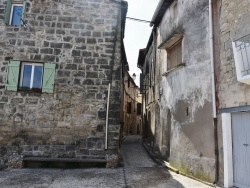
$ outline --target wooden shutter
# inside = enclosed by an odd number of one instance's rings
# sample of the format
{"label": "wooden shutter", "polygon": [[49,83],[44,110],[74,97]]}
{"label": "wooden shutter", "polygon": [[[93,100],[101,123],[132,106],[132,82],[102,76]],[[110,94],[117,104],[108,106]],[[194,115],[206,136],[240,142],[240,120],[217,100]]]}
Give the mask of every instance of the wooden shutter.
{"label": "wooden shutter", "polygon": [[26,24],[24,22],[24,17],[26,10],[26,0],[23,0],[23,9],[22,16],[21,25],[22,25]]}
{"label": "wooden shutter", "polygon": [[55,64],[44,63],[46,64],[44,64],[44,68],[43,81],[42,92],[49,93],[53,93],[54,89],[54,85],[55,69]]}
{"label": "wooden shutter", "polygon": [[11,8],[12,2],[11,4],[12,1],[11,0],[7,0],[7,5],[5,11],[5,24],[9,25],[10,18]]}
{"label": "wooden shutter", "polygon": [[18,84],[19,72],[20,65],[20,61],[10,61],[8,65],[7,74],[7,82],[5,86],[5,89],[8,90],[13,91],[17,91]]}

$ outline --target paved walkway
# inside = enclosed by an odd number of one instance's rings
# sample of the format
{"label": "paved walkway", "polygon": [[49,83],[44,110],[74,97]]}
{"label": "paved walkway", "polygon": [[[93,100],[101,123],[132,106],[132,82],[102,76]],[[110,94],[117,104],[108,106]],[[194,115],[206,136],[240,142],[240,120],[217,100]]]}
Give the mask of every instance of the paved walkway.
{"label": "paved walkway", "polygon": [[127,136],[122,145],[122,151],[124,162],[124,167],[114,169],[100,168],[67,169],[8,169],[0,172],[0,188],[208,188],[210,187],[201,183],[174,173],[168,171],[165,167],[159,166],[155,163],[153,161],[142,146],[140,136],[132,136]]}
{"label": "paved walkway", "polygon": [[124,162],[124,166],[126,185],[129,188],[170,188],[211,188],[211,187],[203,184],[194,180],[175,173],[167,170],[166,167],[158,166],[151,158],[146,151],[142,145],[141,140],[141,135],[129,135],[123,142],[122,147],[122,151]]}

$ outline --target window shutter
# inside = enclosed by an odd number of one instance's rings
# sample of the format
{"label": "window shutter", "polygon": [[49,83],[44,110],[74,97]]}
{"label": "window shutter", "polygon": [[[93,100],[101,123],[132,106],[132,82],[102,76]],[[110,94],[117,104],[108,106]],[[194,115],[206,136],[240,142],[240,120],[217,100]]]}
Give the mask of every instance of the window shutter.
{"label": "window shutter", "polygon": [[11,11],[11,7],[12,3],[11,4],[12,1],[11,0],[7,0],[7,5],[5,11],[5,24],[9,25],[10,15]]}
{"label": "window shutter", "polygon": [[24,22],[24,17],[26,10],[26,0],[23,0],[23,8],[22,17],[21,24],[22,22],[21,26],[22,25],[26,24]]}
{"label": "window shutter", "polygon": [[20,61],[10,61],[8,65],[7,74],[7,82],[5,86],[5,89],[8,90],[13,91],[17,91],[18,82],[19,74]]}
{"label": "window shutter", "polygon": [[54,89],[54,85],[55,69],[55,64],[44,63],[46,64],[44,64],[44,68],[43,81],[42,92],[49,93],[53,93]]}

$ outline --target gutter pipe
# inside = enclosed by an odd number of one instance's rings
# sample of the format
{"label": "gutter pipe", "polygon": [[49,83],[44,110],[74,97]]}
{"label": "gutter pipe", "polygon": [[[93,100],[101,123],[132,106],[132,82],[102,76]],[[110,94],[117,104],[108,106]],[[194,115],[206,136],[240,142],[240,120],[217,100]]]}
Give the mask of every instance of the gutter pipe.
{"label": "gutter pipe", "polygon": [[109,123],[108,125],[109,117],[109,110],[110,96],[110,91],[111,85],[109,82],[108,88],[108,92],[107,105],[106,118],[106,122],[105,137],[105,150],[109,149],[108,148],[108,127]]}
{"label": "gutter pipe", "polygon": [[212,96],[212,104],[213,114],[214,134],[214,138],[215,156],[215,178],[214,183],[215,185],[218,181],[219,173],[219,161],[218,144],[218,137],[217,122],[216,103],[216,98],[215,81],[215,77],[214,58],[214,34],[213,29],[214,31],[213,12],[213,5],[212,1],[214,0],[209,0],[209,22],[210,40],[210,48],[211,72]]}
{"label": "gutter pipe", "polygon": [[216,111],[216,106],[215,89],[215,79],[214,62],[214,40],[213,25],[213,21],[212,4],[212,0],[209,0],[209,21],[210,37],[210,51],[211,65],[212,87],[212,97],[213,113],[213,118],[217,118]]}

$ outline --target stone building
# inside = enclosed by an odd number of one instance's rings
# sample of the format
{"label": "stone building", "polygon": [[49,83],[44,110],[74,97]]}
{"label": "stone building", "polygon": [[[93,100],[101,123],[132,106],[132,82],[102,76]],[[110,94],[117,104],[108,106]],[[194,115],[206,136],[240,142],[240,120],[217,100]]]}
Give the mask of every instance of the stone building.
{"label": "stone building", "polygon": [[216,90],[217,88],[218,98],[217,103],[219,108],[218,121],[219,129],[221,137],[219,144],[220,152],[220,160],[222,164],[220,166],[220,179],[224,180],[223,187],[250,187],[250,138],[250,86],[250,60],[250,50],[249,46],[250,40],[250,29],[249,25],[250,19],[250,3],[248,0],[234,1],[222,0],[220,9],[221,13],[219,29],[220,39],[219,49],[220,53],[220,63],[217,69],[216,76],[218,80]]}
{"label": "stone building", "polygon": [[130,75],[128,71],[129,70],[125,70],[124,75],[123,85],[124,91],[124,95],[123,93],[124,99],[123,109],[124,121],[123,134],[124,136],[128,134],[141,134],[142,130],[141,126],[142,126],[141,112],[142,108],[142,95],[140,94],[140,90],[139,88],[134,81],[134,80]]}
{"label": "stone building", "polygon": [[210,16],[209,11],[210,5],[208,0],[194,0],[190,1],[174,0],[160,0],[152,19],[151,23],[153,30],[145,49],[140,50],[138,61],[138,65],[142,71],[142,80],[140,88],[143,95],[143,140],[157,155],[168,162],[170,166],[187,175],[205,181],[212,183],[217,181],[215,142],[217,143],[214,131],[213,103],[212,80],[213,76],[211,73],[210,39],[209,30]]}
{"label": "stone building", "polygon": [[49,160],[61,158],[82,159],[101,159],[105,161],[109,155],[117,154],[119,150],[120,112],[121,84],[122,78],[121,64],[123,55],[121,49],[123,41],[127,8],[127,2],[119,0],[69,0],[65,1],[51,0],[0,0],[0,127],[0,168],[21,166],[22,161],[35,160],[40,158]]}

